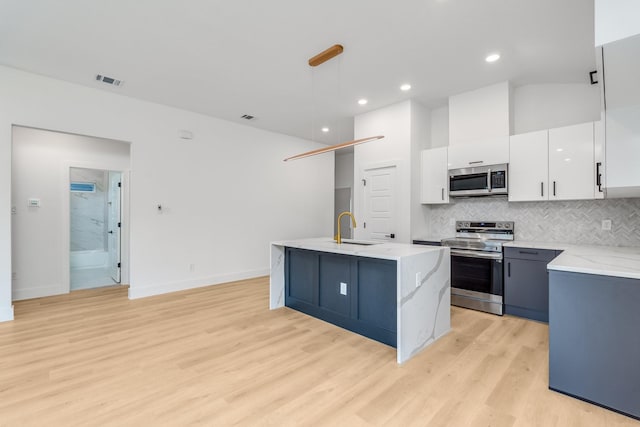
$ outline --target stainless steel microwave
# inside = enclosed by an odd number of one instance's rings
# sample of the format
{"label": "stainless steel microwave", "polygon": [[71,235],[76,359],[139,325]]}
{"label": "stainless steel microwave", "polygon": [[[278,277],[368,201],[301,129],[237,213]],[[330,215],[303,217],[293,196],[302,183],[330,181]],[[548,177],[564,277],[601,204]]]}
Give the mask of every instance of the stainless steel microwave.
{"label": "stainless steel microwave", "polygon": [[508,195],[508,164],[501,164],[496,165],[482,166],[449,170],[449,195],[453,197],[472,197],[477,196]]}

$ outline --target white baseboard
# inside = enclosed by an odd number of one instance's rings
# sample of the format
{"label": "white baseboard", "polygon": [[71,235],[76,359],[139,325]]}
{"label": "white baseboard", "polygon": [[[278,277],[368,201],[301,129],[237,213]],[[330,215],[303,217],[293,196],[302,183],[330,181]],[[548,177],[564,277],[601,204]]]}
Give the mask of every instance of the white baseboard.
{"label": "white baseboard", "polygon": [[253,278],[258,277],[265,276],[270,274],[270,269],[258,270],[226,274],[210,277],[201,278],[190,280],[149,286],[137,287],[132,283],[129,288],[129,299],[137,299],[157,295],[214,285]]}
{"label": "white baseboard", "polygon": [[23,289],[14,289],[12,296],[13,301],[16,301],[44,297],[65,294],[69,292],[68,290],[61,290],[61,286],[57,286],[35,287]]}
{"label": "white baseboard", "polygon": [[10,321],[14,320],[14,317],[13,306],[8,306],[10,307],[0,307],[0,322]]}

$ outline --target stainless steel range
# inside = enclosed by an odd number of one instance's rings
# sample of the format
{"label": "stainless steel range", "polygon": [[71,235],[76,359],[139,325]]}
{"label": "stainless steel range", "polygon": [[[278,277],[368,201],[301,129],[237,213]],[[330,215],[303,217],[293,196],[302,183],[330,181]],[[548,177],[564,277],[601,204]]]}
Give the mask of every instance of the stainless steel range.
{"label": "stainless steel range", "polygon": [[504,242],[514,240],[514,222],[508,221],[495,222],[477,221],[456,221],[456,237],[441,240],[441,245],[451,247],[451,300],[453,305],[474,309],[500,315],[503,315],[503,272],[502,263],[503,257],[502,246]]}

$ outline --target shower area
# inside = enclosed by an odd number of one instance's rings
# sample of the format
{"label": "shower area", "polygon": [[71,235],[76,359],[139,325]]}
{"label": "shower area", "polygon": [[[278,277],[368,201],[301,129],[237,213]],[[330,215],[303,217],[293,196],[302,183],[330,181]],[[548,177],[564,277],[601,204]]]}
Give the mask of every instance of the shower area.
{"label": "shower area", "polygon": [[70,290],[76,290],[120,284],[121,177],[121,172],[81,168],[70,168]]}

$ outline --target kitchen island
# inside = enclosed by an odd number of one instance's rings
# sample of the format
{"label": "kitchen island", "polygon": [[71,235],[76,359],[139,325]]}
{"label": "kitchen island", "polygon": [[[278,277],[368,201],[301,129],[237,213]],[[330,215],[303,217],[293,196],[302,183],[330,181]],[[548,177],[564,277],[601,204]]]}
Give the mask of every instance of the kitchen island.
{"label": "kitchen island", "polygon": [[385,343],[397,347],[397,363],[404,363],[450,330],[450,260],[448,248],[393,243],[359,244],[346,240],[338,244],[329,237],[273,242],[271,249],[270,307],[276,309],[286,305]]}

